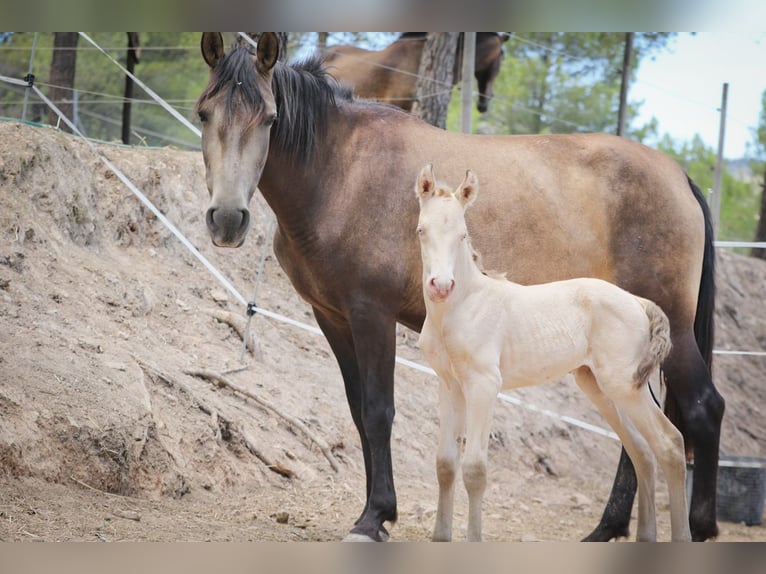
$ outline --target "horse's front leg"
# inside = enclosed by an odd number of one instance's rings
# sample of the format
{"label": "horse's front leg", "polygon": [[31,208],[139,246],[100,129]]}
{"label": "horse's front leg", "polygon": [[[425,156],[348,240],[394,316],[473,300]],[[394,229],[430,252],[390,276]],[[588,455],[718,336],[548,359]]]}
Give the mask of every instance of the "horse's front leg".
{"label": "horse's front leg", "polygon": [[374,300],[356,302],[351,308],[348,319],[348,330],[352,340],[345,346],[353,349],[354,359],[355,369],[341,366],[349,402],[365,453],[365,467],[367,483],[367,498],[365,507],[346,540],[362,540],[383,541],[389,537],[383,523],[387,521],[394,523],[397,519],[397,509],[390,448],[391,431],[395,412],[394,399],[394,367],[395,361],[396,323],[394,315],[378,307]]}
{"label": "horse's front leg", "polygon": [[469,511],[466,537],[468,541],[482,541],[482,504],[486,486],[488,447],[491,421],[497,394],[501,386],[499,372],[468,372],[460,375],[466,406],[466,440],[464,456],[462,465],[463,481],[468,495]]}

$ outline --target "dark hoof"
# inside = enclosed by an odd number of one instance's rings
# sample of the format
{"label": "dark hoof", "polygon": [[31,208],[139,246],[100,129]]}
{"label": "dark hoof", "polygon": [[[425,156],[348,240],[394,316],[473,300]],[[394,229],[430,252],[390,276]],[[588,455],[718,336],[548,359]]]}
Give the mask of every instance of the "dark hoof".
{"label": "dark hoof", "polygon": [[703,542],[707,540],[717,538],[719,533],[717,523],[714,522],[713,524],[703,528],[698,527],[692,529],[692,541],[697,542]]}
{"label": "dark hoof", "polygon": [[582,542],[608,542],[613,539],[622,538],[629,538],[629,531],[628,527],[616,528],[604,525],[598,525],[589,535],[582,539]]}

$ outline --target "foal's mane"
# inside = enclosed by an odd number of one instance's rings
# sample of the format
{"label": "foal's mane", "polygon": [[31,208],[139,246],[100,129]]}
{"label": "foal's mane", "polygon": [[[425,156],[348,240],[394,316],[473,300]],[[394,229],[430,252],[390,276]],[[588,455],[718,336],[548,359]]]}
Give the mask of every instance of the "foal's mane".
{"label": "foal's mane", "polygon": [[[472,257],[473,262],[477,265],[478,269],[485,275],[493,279],[506,280],[506,273],[492,270],[486,270],[483,265],[483,261],[480,252],[476,250],[472,243],[470,235],[466,236],[467,245]],[[445,184],[437,183],[433,191],[433,197],[455,198],[451,189]]]}
{"label": "foal's mane", "polygon": [[[328,110],[337,106],[339,101],[349,101],[353,99],[351,89],[338,83],[329,73],[324,64],[324,58],[317,54],[300,61],[288,64],[277,62],[273,69],[272,88],[276,102],[278,118],[271,132],[272,143],[285,150],[291,159],[305,159],[311,157],[316,141],[324,135],[327,123]],[[235,45],[215,66],[210,82],[197,101],[197,110],[206,100],[225,92],[226,114],[225,122],[232,122],[240,110],[248,114],[250,123],[256,121],[264,111],[264,101],[258,85],[258,74],[254,62],[254,54],[245,45]]]}

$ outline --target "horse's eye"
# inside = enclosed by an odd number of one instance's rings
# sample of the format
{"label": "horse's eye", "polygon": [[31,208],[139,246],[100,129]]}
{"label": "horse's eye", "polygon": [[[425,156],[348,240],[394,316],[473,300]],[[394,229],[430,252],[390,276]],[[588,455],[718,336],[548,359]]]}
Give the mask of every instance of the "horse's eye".
{"label": "horse's eye", "polygon": [[204,111],[199,111],[198,113],[198,117],[200,122],[203,123],[207,122],[209,118],[208,113]]}
{"label": "horse's eye", "polygon": [[278,117],[276,113],[264,120],[264,126],[269,127],[271,127],[277,121]]}
{"label": "horse's eye", "polygon": [[422,226],[418,226],[416,229],[416,231],[417,235],[422,237],[424,235],[425,231],[423,227]]}

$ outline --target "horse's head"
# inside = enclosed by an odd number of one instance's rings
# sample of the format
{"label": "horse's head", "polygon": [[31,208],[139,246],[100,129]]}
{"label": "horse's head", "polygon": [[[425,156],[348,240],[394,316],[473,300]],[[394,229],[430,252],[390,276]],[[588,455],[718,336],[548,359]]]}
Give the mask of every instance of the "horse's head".
{"label": "horse's head", "polygon": [[465,209],[474,201],[478,191],[478,179],[471,170],[467,170],[463,181],[454,192],[435,181],[432,165],[428,164],[420,171],[415,188],[420,205],[417,233],[420,243],[423,268],[423,284],[426,295],[433,302],[444,302],[453,291],[456,281],[456,271],[460,265],[468,263],[473,259],[473,253],[468,236],[464,213]]}
{"label": "horse's head", "polygon": [[275,100],[271,87],[272,71],[279,53],[279,43],[274,33],[264,33],[260,38],[254,54],[244,46],[236,46],[228,54],[224,53],[221,33],[203,33],[201,43],[202,56],[210,68],[210,79],[197,104],[197,112],[202,125],[202,149],[206,172],[206,181],[211,200],[206,216],[206,223],[214,244],[223,247],[240,247],[244,241],[250,225],[249,202],[259,182],[269,151],[270,129],[277,116]]}
{"label": "horse's head", "polygon": [[506,33],[478,33],[477,38],[475,76],[478,83],[479,94],[477,102],[477,110],[482,113],[488,111],[489,103],[493,96],[493,85],[499,73],[504,56],[503,45],[510,36]]}

